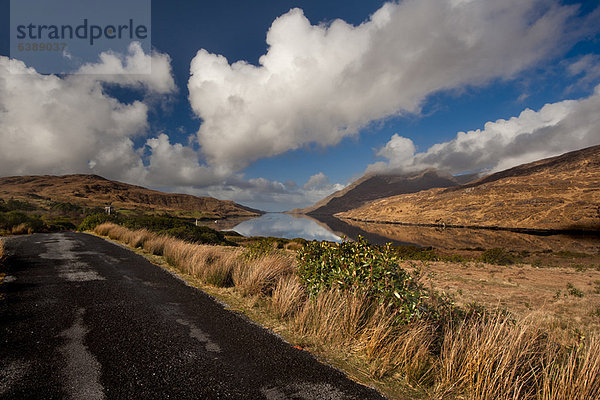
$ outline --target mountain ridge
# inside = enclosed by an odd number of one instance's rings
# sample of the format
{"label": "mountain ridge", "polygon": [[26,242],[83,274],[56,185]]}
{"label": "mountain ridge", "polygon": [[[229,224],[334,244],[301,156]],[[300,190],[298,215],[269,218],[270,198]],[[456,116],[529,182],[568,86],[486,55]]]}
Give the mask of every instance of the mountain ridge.
{"label": "mountain ridge", "polygon": [[364,175],[344,188],[328,196],[311,206],[301,209],[295,209],[287,212],[291,214],[303,214],[317,216],[328,216],[355,208],[378,199],[400,194],[412,193],[436,187],[450,187],[460,185],[451,175],[432,169],[427,169],[411,174],[392,174],[370,173]]}
{"label": "mountain ridge", "polygon": [[94,174],[71,174],[67,175],[36,175],[0,177],[0,197],[9,198],[18,198],[37,201],[68,202],[88,206],[104,206],[108,204],[121,208],[162,212],[186,212],[209,218],[248,217],[262,215],[262,211],[241,205],[229,200],[220,200],[210,197],[204,197],[175,193],[167,193],[135,185],[111,180]]}
{"label": "mountain ridge", "polygon": [[495,173],[463,185],[442,189],[432,189],[416,193],[393,196],[377,200],[354,209],[334,214],[339,218],[351,220],[416,225],[432,225],[507,228],[514,229],[573,230],[600,231],[600,145],[524,164]]}

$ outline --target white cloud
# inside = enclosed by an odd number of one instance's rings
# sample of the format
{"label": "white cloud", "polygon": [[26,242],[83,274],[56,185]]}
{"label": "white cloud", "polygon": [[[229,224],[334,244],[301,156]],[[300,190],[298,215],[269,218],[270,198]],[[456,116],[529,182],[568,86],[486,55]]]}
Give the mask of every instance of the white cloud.
{"label": "white cloud", "polygon": [[[148,115],[149,107],[145,102],[135,101],[130,104],[121,103],[103,90],[102,83],[108,83],[140,89],[149,94],[168,94],[175,90],[168,56],[156,53],[151,56],[140,54],[140,48],[132,47],[129,55],[104,54],[99,65],[85,65],[83,73],[63,77],[39,74],[18,60],[0,57],[0,173],[4,175],[95,173],[109,178],[147,186],[235,200],[274,210],[279,210],[310,204],[338,189],[342,185],[332,185],[323,173],[316,174],[301,188],[293,182],[283,183],[260,178],[246,180],[242,175],[221,172],[202,163],[201,157],[192,146],[172,142],[167,134],[161,133],[154,137],[149,137]],[[149,74],[120,73],[125,70],[133,72],[139,62],[131,58],[151,57],[153,65],[162,65]],[[140,148],[133,145],[136,138],[145,138],[145,142]]]}
{"label": "white cloud", "polygon": [[568,100],[551,104],[547,104],[538,111],[526,109],[516,117],[486,123],[483,129],[461,132],[451,141],[434,145],[424,152],[414,154],[414,145],[410,139],[394,134],[390,140],[377,154],[388,160],[370,165],[368,171],[394,170],[409,171],[432,167],[456,173],[471,171],[489,170],[495,172],[525,163],[594,145],[600,144],[600,86],[597,86],[595,92],[587,98],[576,100]]}
{"label": "white cloud", "polygon": [[[148,106],[143,102],[122,103],[104,92],[102,83],[110,83],[143,89],[147,93],[167,94],[175,90],[169,57],[161,54],[144,55],[138,45],[132,45],[129,55],[102,54],[100,64],[82,66],[82,73],[63,77],[52,75],[41,75],[18,60],[0,57],[0,144],[0,170],[3,175],[82,173],[88,172],[139,183],[147,173],[138,150],[134,148],[133,138],[146,136],[148,132]],[[137,72],[136,67],[142,60],[151,61],[154,68],[151,74],[123,74],[123,71]]]}
{"label": "white cloud", "polygon": [[312,175],[309,179],[303,186],[304,189],[311,190],[322,188],[328,185],[329,184],[329,180],[327,176],[322,172]]}
{"label": "white cloud", "polygon": [[401,169],[407,166],[405,163],[410,162],[413,158],[416,149],[414,144],[411,139],[394,134],[386,145],[377,152],[377,156],[383,157],[389,160],[390,166],[392,168]]}
{"label": "white cloud", "polygon": [[305,207],[313,204],[334,192],[345,188],[342,184],[331,184],[328,177],[321,172],[312,176],[304,185],[300,186],[293,182],[281,182],[268,180],[264,178],[245,179],[242,175],[234,175],[218,184],[205,187],[198,187],[184,186],[170,189],[173,191],[202,196],[210,196],[221,199],[229,199],[258,209],[272,211],[284,211],[292,209]]}
{"label": "white cloud", "polygon": [[151,151],[145,176],[145,183],[153,186],[176,185],[212,185],[217,184],[226,178],[226,176],[217,176],[212,169],[200,163],[197,152],[188,146],[184,146],[178,143],[171,144],[168,136],[163,133],[157,137],[146,140],[146,145]]}
{"label": "white cloud", "polygon": [[82,65],[75,74],[79,74],[94,75],[93,79],[107,83],[114,83],[119,85],[145,89],[147,91],[159,94],[168,94],[174,92],[176,88],[171,69],[171,58],[166,54],[155,52],[151,55],[145,54],[141,46],[138,42],[132,42],[129,47],[127,55],[111,52],[100,53],[100,63],[90,63]]}
{"label": "white cloud", "polygon": [[587,89],[597,84],[600,79],[600,55],[594,54],[586,54],[568,66],[568,71],[570,75],[577,77],[577,82],[570,86],[567,90],[568,91],[578,88]]}
{"label": "white cloud", "polygon": [[231,64],[222,56],[200,50],[192,61],[189,85],[191,107],[203,121],[198,133],[198,139],[209,164],[224,173],[240,170],[256,159],[271,156],[312,143],[325,146],[337,144],[344,137],[354,135],[372,121],[392,116],[418,112],[427,96],[437,91],[481,84],[495,78],[508,78],[563,49],[574,36],[570,23],[576,7],[561,6],[552,0],[454,1],[424,0],[407,0],[398,4],[387,3],[360,26],[353,26],[339,19],[326,25],[311,25],[300,9],[293,9],[275,20],[267,34],[268,52],[260,58],[260,66],[255,66],[242,61]]}

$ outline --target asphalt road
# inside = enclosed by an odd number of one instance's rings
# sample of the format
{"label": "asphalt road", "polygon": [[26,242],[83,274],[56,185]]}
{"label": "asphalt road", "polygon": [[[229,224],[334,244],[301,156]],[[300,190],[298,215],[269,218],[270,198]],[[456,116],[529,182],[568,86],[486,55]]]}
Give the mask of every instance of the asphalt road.
{"label": "asphalt road", "polygon": [[7,239],[7,246],[11,255],[0,270],[6,274],[0,290],[0,398],[7,399],[262,399],[382,399],[379,394],[346,378],[342,373],[315,360],[309,353],[294,348],[276,336],[246,320],[202,292],[188,286],[165,271],[126,249],[90,235],[75,233],[39,234]]}

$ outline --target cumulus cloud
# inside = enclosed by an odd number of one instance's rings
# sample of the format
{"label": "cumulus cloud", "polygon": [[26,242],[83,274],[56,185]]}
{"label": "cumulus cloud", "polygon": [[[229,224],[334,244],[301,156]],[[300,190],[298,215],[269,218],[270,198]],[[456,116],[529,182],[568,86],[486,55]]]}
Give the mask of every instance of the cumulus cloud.
{"label": "cumulus cloud", "polygon": [[577,7],[559,5],[555,0],[455,1],[407,0],[400,3],[387,3],[358,27],[338,19],[328,24],[312,25],[300,9],[293,9],[275,20],[267,34],[268,52],[261,57],[257,66],[241,61],[230,64],[225,57],[201,49],[192,61],[188,86],[191,106],[202,122],[197,137],[209,164],[222,171],[238,171],[256,159],[275,155],[313,143],[324,146],[337,144],[344,137],[354,135],[371,122],[388,117],[418,112],[427,96],[437,91],[482,84],[496,78],[508,78],[565,48],[578,33],[571,22]]}
{"label": "cumulus cloud", "polygon": [[325,187],[329,184],[329,179],[324,173],[320,172],[311,176],[309,179],[303,186],[304,189],[311,190],[317,189]]}
{"label": "cumulus cloud", "polygon": [[[82,66],[81,73],[63,77],[39,74],[18,60],[0,56],[0,164],[2,175],[81,173],[88,172],[139,183],[147,173],[138,148],[134,148],[133,138],[146,136],[148,129],[148,106],[143,102],[122,103],[106,94],[101,85],[108,83],[140,88],[149,93],[167,94],[175,90],[168,56],[160,54],[144,55],[139,46],[134,44],[127,55],[103,54],[98,64]],[[153,69],[151,74],[138,73],[137,67],[143,60],[151,62]],[[124,70],[133,74],[123,74]]]}
{"label": "cumulus cloud", "polygon": [[151,138],[146,141],[146,145],[150,152],[148,163],[145,173],[145,183],[153,186],[178,185],[196,185],[200,184],[208,186],[217,184],[227,177],[225,176],[219,176],[210,168],[205,165],[200,163],[198,153],[190,147],[178,143],[172,144],[169,138],[166,134],[162,133],[155,138]]}
{"label": "cumulus cloud", "polygon": [[141,46],[138,42],[132,42],[129,47],[128,54],[125,55],[113,52],[105,52],[100,54],[100,63],[90,63],[82,65],[75,74],[95,75],[94,79],[106,83],[110,83],[137,88],[141,88],[153,93],[162,94],[168,94],[174,92],[176,88],[175,84],[171,71],[171,60],[169,55],[156,52],[153,54],[145,54]]}
{"label": "cumulus cloud", "polygon": [[412,171],[433,167],[453,173],[486,171],[495,172],[525,163],[594,145],[600,144],[600,86],[597,86],[593,94],[589,97],[578,100],[569,100],[545,105],[538,112],[527,108],[517,116],[506,120],[502,119],[486,123],[483,129],[461,132],[451,141],[434,145],[423,152],[415,153],[415,146],[410,139],[395,134],[385,146],[376,153],[388,160],[384,162],[379,162],[369,166],[368,171]]}
{"label": "cumulus cloud", "polygon": [[[176,90],[168,56],[157,53],[144,55],[139,46],[133,45],[127,55],[109,53],[101,55],[99,64],[85,65],[79,73],[62,77],[54,75],[42,75],[18,60],[0,57],[0,160],[0,171],[2,175],[94,173],[113,179],[154,187],[201,195],[208,195],[223,199],[231,199],[264,208],[281,210],[285,208],[308,205],[338,189],[342,185],[332,185],[323,173],[316,174],[301,188],[293,182],[283,183],[262,178],[244,179],[243,175],[224,173],[203,163],[200,154],[191,146],[173,142],[165,132],[151,137],[148,122],[149,107],[143,100],[125,104],[109,96],[103,88],[103,84],[108,83],[142,90],[146,94],[169,94]],[[144,74],[138,67],[149,61],[152,63],[152,74]],[[145,139],[136,147],[134,139]]]}

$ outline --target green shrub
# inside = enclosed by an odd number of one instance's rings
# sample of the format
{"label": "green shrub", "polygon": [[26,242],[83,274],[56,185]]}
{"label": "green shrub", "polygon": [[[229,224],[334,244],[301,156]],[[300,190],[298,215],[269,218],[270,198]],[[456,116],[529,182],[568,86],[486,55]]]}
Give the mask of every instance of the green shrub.
{"label": "green shrub", "polygon": [[247,260],[257,259],[263,256],[273,253],[279,247],[277,242],[273,242],[267,238],[261,238],[246,245],[244,256]]}
{"label": "green shrub", "polygon": [[114,215],[109,215],[105,213],[97,213],[86,216],[77,229],[81,231],[92,230],[98,225],[107,222],[119,223],[118,217]]}
{"label": "green shrub", "polygon": [[0,210],[5,212],[10,211],[32,211],[37,209],[36,206],[26,201],[13,199],[12,198],[7,201],[0,199]]}
{"label": "green shrub", "polygon": [[486,263],[500,265],[509,265],[517,263],[519,258],[514,255],[501,248],[493,248],[484,251],[480,256],[479,260]]}
{"label": "green shrub", "polygon": [[54,232],[76,230],[77,226],[73,222],[67,218],[63,217],[47,217],[43,220],[48,230]]}
{"label": "green shrub", "polygon": [[61,202],[57,202],[50,205],[50,210],[64,215],[69,214],[74,215],[78,215],[83,214],[84,210],[81,206],[72,203],[66,202],[65,203]]}
{"label": "green shrub", "polygon": [[571,283],[569,283],[571,282],[567,283],[567,291],[569,295],[580,298],[583,297],[584,297],[584,292],[581,290],[577,288]]}
{"label": "green shrub", "polygon": [[192,224],[184,224],[186,225],[181,225],[168,229],[159,231],[159,233],[163,233],[190,242],[206,244],[223,244],[226,240],[223,234],[220,232],[204,226],[196,226]]}
{"label": "green shrub", "polygon": [[79,226],[78,230],[93,230],[96,226],[106,222],[112,222],[123,226],[132,230],[145,229],[157,233],[175,237],[190,242],[206,244],[233,244],[226,240],[224,235],[220,232],[204,226],[197,226],[185,220],[165,215],[160,216],[144,215],[134,216],[112,215],[108,215],[104,213],[98,213],[87,216]]}
{"label": "green shrub", "polygon": [[11,211],[7,212],[0,212],[0,230],[12,231],[13,227],[20,226],[23,228],[29,228],[28,230],[39,232],[45,230],[45,225],[40,216],[38,215],[30,215],[20,211]]}
{"label": "green shrub", "polygon": [[338,244],[334,243],[313,241],[308,243],[298,251],[298,274],[309,295],[314,295],[323,289],[336,288],[342,290],[361,291],[377,302],[391,308],[397,314],[399,322],[406,323],[424,316],[427,312],[425,301],[427,297],[427,292],[419,281],[417,273],[412,274],[401,268],[398,264],[398,258],[392,253],[390,244],[382,247],[369,245],[360,235],[356,242],[344,241]]}

